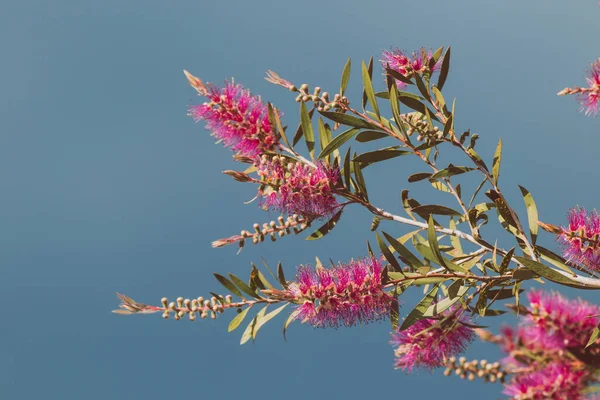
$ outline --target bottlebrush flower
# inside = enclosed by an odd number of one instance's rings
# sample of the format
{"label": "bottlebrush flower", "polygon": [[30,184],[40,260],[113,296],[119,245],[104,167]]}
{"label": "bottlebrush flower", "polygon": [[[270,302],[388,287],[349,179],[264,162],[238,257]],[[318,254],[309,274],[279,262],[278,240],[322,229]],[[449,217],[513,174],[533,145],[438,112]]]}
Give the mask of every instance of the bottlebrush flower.
{"label": "bottlebrush flower", "polygon": [[569,211],[568,217],[569,227],[561,229],[558,239],[563,245],[563,256],[569,261],[586,267],[595,271],[600,271],[600,216],[596,211],[592,212],[588,212],[582,208],[574,208]]}
{"label": "bottlebrush flower", "polygon": [[313,268],[306,266],[299,267],[295,281],[289,285],[289,292],[296,302],[300,304],[296,311],[296,318],[302,321],[319,328],[326,327],[352,326],[358,324],[364,324],[386,318],[389,314],[392,296],[383,291],[381,280],[382,265],[380,261],[373,257],[361,259],[352,260],[345,264],[340,263],[332,268]]}
{"label": "bottlebrush flower", "polygon": [[[413,73],[422,74],[426,72],[434,73],[439,67],[439,63],[434,64],[431,70],[429,66],[432,56],[431,51],[427,51],[423,48],[416,52],[413,51],[412,58],[408,56],[402,51],[396,48],[389,51],[385,50],[382,53],[382,57],[380,60],[383,66],[385,75],[385,69],[389,64],[389,68],[409,78],[411,77]],[[402,89],[408,85],[402,81],[396,80],[397,89]]]}
{"label": "bottlebrush flower", "polygon": [[[468,323],[469,319],[461,309],[453,317],[434,327],[432,327],[440,321],[435,319],[421,319],[407,329],[393,333],[391,344],[397,347],[395,351],[395,368],[409,371],[416,367],[421,367],[431,369],[443,366],[446,360],[463,352],[475,336],[473,329],[462,324]],[[446,311],[444,315],[449,315],[450,311]],[[426,329],[428,329],[425,333],[420,333]]]}
{"label": "bottlebrush flower", "polygon": [[291,160],[281,156],[268,157],[264,155],[257,160],[255,165],[258,174],[264,184],[259,191],[261,198],[260,205],[266,209],[274,209],[280,212],[290,214],[298,214],[311,219],[323,218],[329,216],[339,209],[340,205],[333,194],[333,190],[340,182],[339,169],[331,168],[323,164],[319,164],[315,167],[301,162],[287,162]]}
{"label": "bottlebrush flower", "polygon": [[207,85],[195,86],[200,94],[206,97],[208,101],[201,105],[197,105],[189,107],[189,114],[196,122],[205,121],[207,130],[227,147],[239,154],[245,156],[255,156],[268,150],[272,150],[278,142],[278,136],[272,128],[268,118],[267,106],[263,103],[259,97],[252,96],[250,92],[232,81],[226,82],[225,87],[219,88],[213,85]]}
{"label": "bottlebrush flower", "polygon": [[600,59],[592,64],[588,73],[588,77],[586,79],[589,86],[586,92],[578,96],[578,99],[581,105],[580,111],[584,112],[586,116],[592,115],[597,116],[600,106]]}
{"label": "bottlebrush flower", "polygon": [[586,370],[574,368],[572,364],[567,362],[557,362],[548,365],[534,372],[517,373],[509,383],[505,385],[504,393],[510,396],[515,400],[579,400],[584,398],[581,392],[584,387],[589,374]]}
{"label": "bottlebrush flower", "polygon": [[600,308],[581,299],[570,300],[555,292],[546,293],[541,291],[529,291],[528,296],[530,304],[529,311],[525,323],[534,340],[542,342],[550,340],[554,341],[556,348],[583,348],[587,343],[593,331],[599,323]]}

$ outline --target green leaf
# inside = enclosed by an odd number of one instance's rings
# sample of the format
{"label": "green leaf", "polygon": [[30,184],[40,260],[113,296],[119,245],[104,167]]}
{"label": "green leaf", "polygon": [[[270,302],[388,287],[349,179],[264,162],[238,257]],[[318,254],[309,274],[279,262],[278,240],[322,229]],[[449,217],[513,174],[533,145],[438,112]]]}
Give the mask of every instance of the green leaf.
{"label": "green leaf", "polygon": [[[260,315],[260,311],[257,315],[257,316],[261,316],[257,318],[257,320],[256,324],[252,332],[252,339],[255,339],[258,332],[261,327],[281,312],[285,307],[289,305],[289,303],[288,303],[281,306],[267,314],[266,315]],[[264,309],[266,312],[266,305]]]}
{"label": "green leaf", "polygon": [[443,257],[439,248],[439,245],[437,240],[437,236],[433,219],[433,217],[430,213],[428,221],[428,233],[427,237],[429,245],[432,251],[435,258],[440,265],[446,268],[448,268]]}
{"label": "green leaf", "polygon": [[442,90],[447,78],[449,70],[450,64],[450,48],[449,46],[443,58],[443,59],[442,63],[438,80],[437,87],[440,91]]}
{"label": "green leaf", "polygon": [[382,233],[392,247],[398,254],[401,260],[415,269],[417,269],[424,266],[422,262],[414,255],[399,241],[394,238],[390,235],[383,231]]}
{"label": "green leaf", "polygon": [[424,82],[422,78],[419,74],[414,74],[414,78],[416,83],[417,88],[424,98],[430,101],[430,97],[429,90],[427,86]]}
{"label": "green leaf", "polygon": [[288,326],[295,320],[300,311],[298,308],[290,314],[288,318],[284,324],[283,329],[283,334],[284,340],[288,340],[286,338],[286,334]]}
{"label": "green leaf", "polygon": [[519,187],[523,196],[526,207],[528,218],[528,223],[530,230],[530,235],[532,240],[532,244],[535,245],[537,239],[538,231],[538,223],[537,225],[538,218],[538,214],[536,205],[531,194],[528,190],[521,186]]}
{"label": "green leaf", "polygon": [[[300,123],[294,135],[292,145],[295,146],[303,136],[303,134],[302,123]],[[314,113],[314,108],[309,111],[309,116],[311,119]]]}
{"label": "green leaf", "polygon": [[434,113],[427,108],[421,101],[417,100],[412,97],[409,97],[404,95],[400,95],[399,98],[400,102],[401,102],[412,109],[421,113],[425,115],[425,114],[429,113],[431,119],[438,120]]}
{"label": "green leaf", "polygon": [[536,250],[539,252],[541,257],[555,266],[571,275],[576,276],[576,275],[567,265],[567,261],[563,258],[551,251],[545,248],[540,246],[535,246]]}
{"label": "green leaf", "polygon": [[472,197],[469,203],[468,208],[470,208],[477,195],[479,192],[483,187],[487,181],[487,180],[485,177],[483,180],[477,188]]}
{"label": "green leaf", "polygon": [[462,216],[462,214],[448,207],[439,205],[421,205],[410,210],[416,213],[426,219],[433,214],[437,215],[458,216]]}
{"label": "green leaf", "polygon": [[391,159],[397,157],[405,155],[412,154],[410,151],[404,150],[399,150],[394,147],[390,147],[368,152],[359,155],[352,161],[361,163],[361,168],[365,169],[364,168],[369,165],[378,162]]}
{"label": "green leaf", "polygon": [[314,158],[314,149],[315,145],[314,132],[312,127],[311,118],[304,102],[301,102],[300,111],[301,124],[304,137],[306,142],[307,147],[312,158]]}
{"label": "green leaf", "polygon": [[279,115],[275,110],[271,103],[269,101],[268,106],[268,115],[269,121],[272,127],[275,127],[278,133],[281,137],[286,145],[291,148],[291,147],[281,123]]}
{"label": "green leaf", "polygon": [[409,85],[413,84],[411,80],[405,76],[398,72],[390,68],[386,68],[386,74],[387,74],[400,81]]}
{"label": "green leaf", "polygon": [[[258,313],[250,322],[247,326],[242,336],[240,341],[240,345],[242,345],[252,338],[252,333],[257,322],[258,317]],[[259,311],[259,315],[261,313],[264,315],[267,306],[264,307],[264,308]]]}
{"label": "green leaf", "polygon": [[363,131],[358,134],[355,138],[355,140],[362,143],[376,140],[388,137],[389,136],[386,132],[368,130],[367,131]]}
{"label": "green leaf", "polygon": [[279,283],[281,284],[283,288],[287,289],[287,282],[284,273],[283,268],[281,262],[279,262],[277,268],[277,275]]}
{"label": "green leaf", "polygon": [[464,166],[455,166],[451,164],[446,168],[441,170],[431,176],[430,180],[443,178],[445,177],[449,177],[462,174],[475,170],[476,169]]}
{"label": "green leaf", "polygon": [[228,332],[231,332],[235,330],[241,323],[244,319],[251,307],[247,307],[233,318],[229,324],[228,328]]}
{"label": "green leaf", "polygon": [[426,179],[430,178],[433,175],[430,173],[415,173],[417,174],[410,175],[408,178],[408,182],[411,183],[420,181]]}
{"label": "green leaf", "polygon": [[600,333],[600,326],[597,326],[593,331],[590,338],[587,343],[585,347],[586,348],[587,348],[596,342]]}
{"label": "green leaf", "polygon": [[378,127],[360,118],[350,115],[336,112],[324,111],[320,111],[320,114],[329,119],[335,122],[339,122],[341,124],[358,128],[373,129]]}
{"label": "green leaf", "polygon": [[335,226],[339,220],[341,216],[343,209],[340,209],[335,215],[330,218],[327,222],[305,239],[308,240],[317,240],[323,237],[331,231]]}
{"label": "green leaf", "polygon": [[360,129],[352,128],[343,132],[339,135],[332,139],[316,158],[323,159],[341,146],[359,132]]}
{"label": "green leaf", "polygon": [[[275,289],[272,285],[266,278],[262,273],[256,266],[252,265],[251,280],[253,280],[256,282],[256,286],[263,290],[266,289]],[[268,266],[264,260],[263,259],[263,263]]]}
{"label": "green leaf", "polygon": [[538,275],[556,283],[563,284],[569,286],[585,289],[594,289],[582,283],[573,280],[566,276],[543,264],[524,257],[517,257],[513,257],[518,260],[521,264]]}
{"label": "green leaf", "polygon": [[499,267],[499,271],[501,275],[506,271],[510,263],[515,251],[515,250],[514,246],[511,250],[509,250],[503,259]]}
{"label": "green leaf", "polygon": [[400,331],[404,330],[408,328],[421,319],[431,304],[435,299],[440,286],[435,285],[425,296],[407,316],[400,327]]}
{"label": "green leaf", "polygon": [[341,79],[340,88],[340,95],[344,96],[343,95],[348,85],[350,77],[351,67],[351,59],[349,58],[346,63],[344,67]]}
{"label": "green leaf", "polygon": [[500,139],[498,143],[497,147],[495,151],[492,167],[492,172],[493,180],[496,185],[498,184],[499,174],[501,162],[502,154],[502,139]]}
{"label": "green leaf", "polygon": [[[371,80],[371,75],[364,62],[362,64],[362,75],[364,90],[367,99],[373,110],[376,114],[379,119],[380,115]],[[372,66],[373,59],[370,64]]]}
{"label": "green leaf", "polygon": [[232,282],[243,292],[254,298],[260,299],[261,297],[253,290],[243,281],[236,276],[230,273],[229,276],[230,277]]}
{"label": "green leaf", "polygon": [[376,238],[379,246],[385,258],[390,264],[395,272],[401,272],[402,268],[394,256],[378,233],[376,233]]}
{"label": "green leaf", "polygon": [[392,331],[396,331],[398,326],[399,320],[399,304],[397,296],[398,295],[394,295],[391,302],[390,309],[390,319],[392,327]]}
{"label": "green leaf", "polygon": [[[423,315],[423,317],[433,317],[438,315],[449,308],[457,302],[466,294],[470,287],[468,286],[461,286],[458,290],[455,296],[450,296],[439,301],[429,306]],[[453,285],[456,284],[460,284],[460,281],[456,281]]]}
{"label": "green leaf", "polygon": [[368,202],[368,195],[366,187],[366,185],[362,172],[360,164],[356,162],[353,162],[354,169],[354,173],[358,187],[358,191]]}
{"label": "green leaf", "polygon": [[442,109],[446,106],[446,103],[444,98],[440,90],[434,85],[432,87],[432,91],[437,103],[439,108]]}
{"label": "green leaf", "polygon": [[348,148],[344,160],[344,165],[343,172],[345,185],[350,191],[351,187],[351,171],[350,156],[351,148]]}
{"label": "green leaf", "polygon": [[399,129],[403,136],[406,141],[408,137],[403,126],[401,118],[399,102],[398,97],[398,92],[395,84],[390,87],[389,92],[389,101],[395,123]]}
{"label": "green leaf", "polygon": [[243,296],[236,286],[228,279],[220,274],[214,273],[215,278],[227,289],[233,294],[241,298],[243,298]]}

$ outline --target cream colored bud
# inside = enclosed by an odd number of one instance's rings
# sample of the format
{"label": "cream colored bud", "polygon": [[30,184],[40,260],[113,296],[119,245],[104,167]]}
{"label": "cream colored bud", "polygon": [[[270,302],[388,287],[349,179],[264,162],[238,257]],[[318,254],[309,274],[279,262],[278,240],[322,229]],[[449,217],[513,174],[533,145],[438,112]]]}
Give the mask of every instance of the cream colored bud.
{"label": "cream colored bud", "polygon": [[161,302],[163,306],[164,309],[168,308],[168,299],[165,297],[164,296],[161,300]]}

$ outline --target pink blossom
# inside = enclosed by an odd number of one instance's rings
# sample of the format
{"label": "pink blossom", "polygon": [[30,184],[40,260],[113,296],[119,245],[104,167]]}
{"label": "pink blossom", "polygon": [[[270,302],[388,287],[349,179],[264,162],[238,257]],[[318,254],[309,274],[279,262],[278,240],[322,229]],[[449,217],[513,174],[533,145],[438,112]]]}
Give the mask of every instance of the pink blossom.
{"label": "pink blossom", "polygon": [[580,111],[584,112],[586,116],[592,115],[597,116],[600,108],[600,59],[591,65],[588,75],[586,79],[589,87],[584,89],[584,92],[577,97],[581,105]]}
{"label": "pink blossom", "polygon": [[600,227],[600,216],[596,211],[592,212],[588,212],[582,208],[574,208],[569,211],[568,217],[569,225],[567,228],[562,228],[562,232],[559,234],[558,239],[563,245],[563,256],[569,261],[586,267],[595,271],[600,271],[600,247],[599,243]]}
{"label": "pink blossom", "polygon": [[[414,73],[421,74],[428,72],[433,73],[439,69],[439,62],[434,64],[430,69],[430,64],[432,57],[431,51],[427,51],[423,48],[417,51],[412,53],[412,57],[407,56],[404,52],[397,48],[389,51],[385,50],[382,53],[382,57],[380,60],[384,69],[384,75],[387,67],[395,71],[408,78],[410,78]],[[397,89],[402,89],[408,85],[400,80],[396,80]]]}
{"label": "pink blossom", "polygon": [[572,364],[567,362],[556,362],[547,365],[539,370],[533,372],[517,373],[509,383],[505,385],[504,393],[510,396],[515,400],[579,400],[583,399],[582,390],[588,377],[588,372],[580,369],[574,368]]}
{"label": "pink blossom", "polygon": [[467,346],[474,338],[474,330],[463,323],[469,323],[469,319],[461,309],[454,314],[450,311],[443,314],[454,316],[438,325],[439,320],[433,319],[421,319],[407,329],[393,333],[391,343],[396,347],[395,354],[396,358],[395,367],[411,372],[414,367],[421,367],[431,369],[443,366],[444,361],[463,352]]}
{"label": "pink blossom", "polygon": [[197,122],[202,120],[206,122],[206,129],[227,147],[240,155],[249,156],[254,156],[273,149],[278,141],[278,136],[272,128],[268,118],[267,106],[257,97],[252,96],[250,92],[237,83],[227,82],[224,88],[218,88],[212,85],[202,87],[199,92],[209,100],[202,105],[190,106],[189,115]]}
{"label": "pink blossom", "polygon": [[600,313],[600,308],[580,299],[570,300],[555,292],[529,291],[528,296],[530,304],[530,310],[525,323],[529,328],[529,334],[533,336],[534,340],[541,342],[551,340],[555,342],[556,348],[581,348],[586,345],[593,331],[600,321],[598,317]]}
{"label": "pink blossom", "polygon": [[298,214],[308,218],[315,219],[327,217],[337,211],[340,206],[333,194],[333,190],[340,182],[339,170],[319,163],[316,167],[299,162],[294,162],[281,156],[268,157],[264,155],[256,161],[255,165],[265,188],[258,191],[261,197],[261,206],[266,209],[274,209],[280,212],[290,214]]}
{"label": "pink blossom", "polygon": [[289,285],[288,290],[298,304],[296,318],[317,327],[328,327],[351,326],[358,324],[364,324],[386,318],[389,314],[392,296],[383,291],[381,280],[382,267],[380,261],[374,258],[352,260],[345,264],[340,263],[332,268],[313,268],[306,266],[299,267],[295,281]]}

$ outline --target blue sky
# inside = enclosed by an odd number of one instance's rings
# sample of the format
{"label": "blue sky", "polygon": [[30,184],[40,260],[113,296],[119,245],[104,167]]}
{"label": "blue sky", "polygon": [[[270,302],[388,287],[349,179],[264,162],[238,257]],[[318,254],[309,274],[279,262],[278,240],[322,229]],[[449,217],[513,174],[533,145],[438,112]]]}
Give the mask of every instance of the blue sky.
{"label": "blue sky", "polygon": [[[501,181],[510,200],[522,211],[518,183],[527,187],[536,198],[541,220],[561,224],[568,208],[577,204],[594,209],[599,195],[597,154],[600,143],[598,120],[581,116],[573,99],[556,97],[557,90],[583,82],[584,68],[600,55],[597,4],[593,1],[510,0],[491,2],[468,0],[416,2],[402,0],[277,2],[268,0],[215,2],[202,1],[19,1],[3,3],[0,24],[2,59],[0,66],[0,299],[4,305],[0,347],[0,397],[10,399],[124,399],[282,397],[289,399],[414,397],[425,398],[500,397],[500,387],[422,372],[410,376],[392,369],[393,356],[386,322],[353,329],[315,330],[307,326],[293,325],[285,343],[281,335],[282,318],[262,329],[255,344],[239,347],[239,332],[226,334],[228,318],[193,323],[162,320],[159,316],[122,317],[109,313],[117,304],[114,292],[123,292],[142,302],[157,303],[161,297],[193,297],[220,289],[211,272],[231,272],[247,277],[250,261],[282,262],[291,277],[295,265],[312,262],[315,256],[342,261],[365,254],[371,216],[354,208],[326,239],[310,243],[298,237],[247,248],[238,256],[234,248],[210,249],[210,242],[274,217],[243,202],[253,198],[253,186],[239,184],[219,172],[235,166],[228,151],[214,144],[208,133],[186,116],[186,107],[198,100],[182,74],[184,68],[205,80],[220,83],[231,77],[281,107],[290,126],[297,124],[297,105],[289,93],[262,80],[268,68],[295,82],[335,88],[347,57],[358,63],[394,45],[407,50],[452,45],[452,71],[445,89],[446,97],[457,97],[456,126],[479,133],[478,150],[490,160],[499,137],[503,137],[505,153]],[[403,159],[367,173],[372,196],[384,207],[400,212],[399,193],[408,185],[405,177],[421,167]],[[497,350],[476,343],[468,356],[493,359]],[[439,195],[414,187],[410,192],[433,203]],[[419,296],[418,289],[404,299],[406,312]],[[353,73],[351,95],[359,94],[360,77]],[[407,228],[388,225],[385,230],[401,234]],[[552,237],[542,236],[543,244],[554,246]],[[595,292],[585,297],[598,301]]]}

